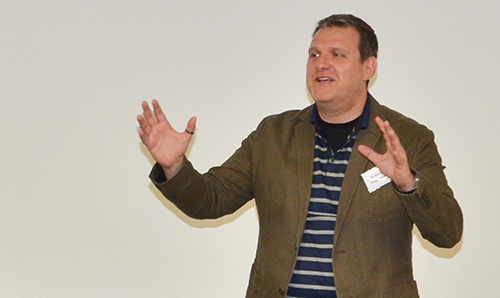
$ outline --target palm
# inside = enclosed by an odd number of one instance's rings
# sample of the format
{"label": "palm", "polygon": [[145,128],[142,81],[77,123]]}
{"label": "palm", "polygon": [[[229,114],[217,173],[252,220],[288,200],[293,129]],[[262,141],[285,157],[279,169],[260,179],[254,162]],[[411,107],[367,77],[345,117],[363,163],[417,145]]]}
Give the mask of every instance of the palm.
{"label": "palm", "polygon": [[[154,115],[149,108],[148,104],[144,102],[143,104],[144,114],[138,117],[141,129],[139,133],[142,141],[145,145],[154,159],[163,167],[166,168],[174,166],[182,162],[183,157],[186,152],[193,135],[183,132],[182,134],[175,131],[165,117],[159,105],[156,101],[153,101]],[[190,130],[194,130],[196,118],[192,117],[187,126]]]}

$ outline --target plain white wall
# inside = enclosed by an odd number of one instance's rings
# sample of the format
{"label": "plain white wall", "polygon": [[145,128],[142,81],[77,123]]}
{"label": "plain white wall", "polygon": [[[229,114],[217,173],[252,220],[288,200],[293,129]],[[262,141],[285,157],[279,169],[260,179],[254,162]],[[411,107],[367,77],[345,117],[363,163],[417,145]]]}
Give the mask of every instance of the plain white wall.
{"label": "plain white wall", "polygon": [[181,1],[18,1],[7,0],[0,3],[0,122],[2,127],[0,161],[0,297],[243,297],[256,247],[258,228],[256,211],[252,203],[235,214],[218,220],[198,221],[187,218],[153,188],[147,177],[153,162],[138,140],[136,119],[142,100],[158,99],[175,128],[182,130],[190,116],[198,116],[198,128],[188,156],[201,172],[224,161],[265,115],[308,106],[305,84],[305,65],[312,31],[317,20],[334,13],[352,13],[368,21],[375,29],[380,41],[379,70],[370,92],[381,102],[425,124],[434,131],[450,183],[465,214],[464,240],[453,250],[436,249],[414,232],[414,268],[422,297],[494,297],[500,290],[498,280],[500,264],[499,248],[500,204],[497,198],[500,140],[496,122],[500,106],[496,88],[500,78],[499,1],[390,1],[227,1]]}

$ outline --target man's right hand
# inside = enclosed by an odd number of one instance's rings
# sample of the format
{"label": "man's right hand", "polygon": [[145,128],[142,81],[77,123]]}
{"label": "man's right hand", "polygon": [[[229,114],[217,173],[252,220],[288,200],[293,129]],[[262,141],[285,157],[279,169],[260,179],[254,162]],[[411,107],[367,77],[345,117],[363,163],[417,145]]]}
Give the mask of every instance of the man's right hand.
{"label": "man's right hand", "polygon": [[149,151],[152,156],[164,170],[167,179],[172,178],[181,169],[184,157],[195,129],[196,123],[196,118],[192,117],[189,121],[186,130],[181,133],[174,130],[166,118],[157,100],[153,100],[153,113],[146,101],[142,102],[143,111],[143,115],[139,115],[137,119],[140,125],[139,135],[142,141]]}

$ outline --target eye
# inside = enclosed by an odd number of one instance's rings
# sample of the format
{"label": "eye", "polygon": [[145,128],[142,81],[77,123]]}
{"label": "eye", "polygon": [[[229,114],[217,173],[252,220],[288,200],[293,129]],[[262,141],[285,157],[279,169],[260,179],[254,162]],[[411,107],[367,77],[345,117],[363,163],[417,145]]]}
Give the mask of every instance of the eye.
{"label": "eye", "polygon": [[315,52],[310,52],[309,55],[310,58],[317,58],[321,55],[319,53]]}

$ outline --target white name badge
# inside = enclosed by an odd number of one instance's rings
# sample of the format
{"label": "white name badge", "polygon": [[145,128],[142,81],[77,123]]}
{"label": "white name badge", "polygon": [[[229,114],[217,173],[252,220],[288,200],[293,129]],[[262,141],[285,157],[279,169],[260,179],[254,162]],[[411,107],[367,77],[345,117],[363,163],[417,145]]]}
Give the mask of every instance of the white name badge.
{"label": "white name badge", "polygon": [[378,167],[375,167],[361,174],[362,177],[369,192],[371,193],[377,190],[387,184],[391,182],[391,179],[383,174]]}

